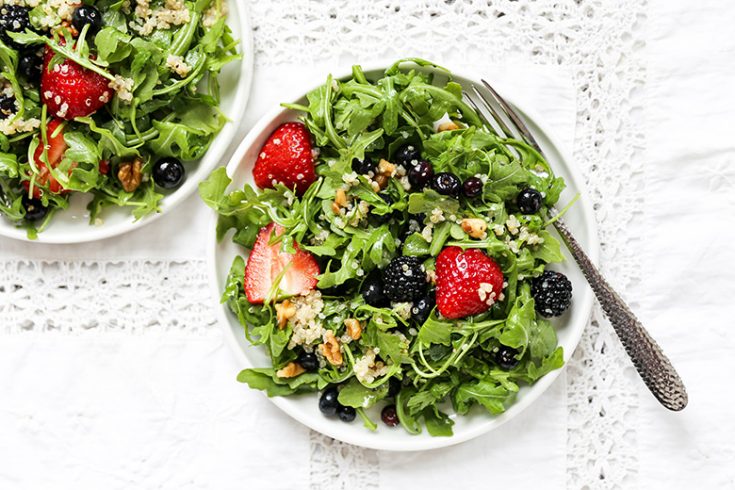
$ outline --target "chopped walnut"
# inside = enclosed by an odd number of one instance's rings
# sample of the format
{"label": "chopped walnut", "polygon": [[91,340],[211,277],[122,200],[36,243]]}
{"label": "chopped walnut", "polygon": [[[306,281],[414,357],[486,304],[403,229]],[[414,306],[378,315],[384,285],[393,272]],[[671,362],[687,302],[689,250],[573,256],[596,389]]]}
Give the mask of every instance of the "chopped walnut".
{"label": "chopped walnut", "polygon": [[284,300],[283,302],[275,305],[277,322],[279,329],[284,329],[289,319],[295,316],[296,312],[296,306],[292,304],[289,300]]}
{"label": "chopped walnut", "polygon": [[397,171],[396,165],[382,158],[379,162],[377,170],[379,175],[382,175],[387,177],[391,177],[395,175]]}
{"label": "chopped walnut", "polygon": [[487,223],[483,220],[479,218],[466,218],[461,221],[461,226],[463,231],[467,233],[470,237],[475,238],[481,239],[486,237]]}
{"label": "chopped walnut", "polygon": [[282,378],[290,378],[295,377],[305,372],[305,369],[299,364],[295,362],[290,362],[284,367],[276,372],[277,377]]}
{"label": "chopped walnut", "polygon": [[389,177],[385,175],[381,174],[380,174],[376,176],[374,180],[377,184],[378,188],[381,190],[385,188],[388,184],[389,180]]}
{"label": "chopped walnut", "polygon": [[134,160],[129,162],[120,163],[117,176],[123,188],[127,192],[134,192],[140,185],[142,181],[142,166],[143,162],[139,157]]}
{"label": "chopped walnut", "polygon": [[348,198],[343,188],[338,188],[335,195],[335,198],[332,204],[332,211],[336,214],[340,214],[340,209],[347,206],[348,202]]}
{"label": "chopped walnut", "polygon": [[344,321],[348,335],[354,340],[358,340],[361,336],[362,332],[362,328],[361,324],[358,320],[353,318],[349,318]]}
{"label": "chopped walnut", "polygon": [[460,128],[459,127],[456,123],[452,121],[451,121],[440,123],[436,130],[439,132],[456,130]]}
{"label": "chopped walnut", "polygon": [[320,353],[333,365],[338,366],[342,365],[343,361],[339,340],[335,337],[333,331],[327,330],[323,336],[324,343],[319,345]]}

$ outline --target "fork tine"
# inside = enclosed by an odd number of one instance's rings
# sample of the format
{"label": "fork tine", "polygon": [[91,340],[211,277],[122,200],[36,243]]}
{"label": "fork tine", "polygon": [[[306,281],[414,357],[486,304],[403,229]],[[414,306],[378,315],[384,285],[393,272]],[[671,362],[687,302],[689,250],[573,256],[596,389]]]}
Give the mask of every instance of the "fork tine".
{"label": "fork tine", "polygon": [[501,132],[505,134],[501,134],[499,135],[506,138],[515,136],[513,134],[503,120],[497,113],[493,108],[491,104],[483,94],[479,91],[475,85],[473,85],[472,88],[475,94],[480,100],[493,119],[500,128]]}
{"label": "fork tine", "polygon": [[485,87],[490,93],[503,110],[505,114],[512,122],[525,141],[534,147],[537,151],[541,152],[541,149],[531,132],[515,111],[510,106],[493,88],[486,80],[481,79],[481,81]]}
{"label": "fork tine", "polygon": [[480,118],[489,130],[494,134],[498,135],[498,132],[486,116],[485,114],[479,107],[473,98],[469,96],[466,92],[463,91],[463,97],[467,102],[475,111]]}

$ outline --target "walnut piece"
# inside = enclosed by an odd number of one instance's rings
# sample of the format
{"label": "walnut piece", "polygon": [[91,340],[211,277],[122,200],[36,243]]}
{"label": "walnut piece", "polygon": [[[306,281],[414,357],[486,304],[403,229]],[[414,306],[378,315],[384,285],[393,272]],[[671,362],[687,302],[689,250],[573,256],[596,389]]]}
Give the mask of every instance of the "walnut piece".
{"label": "walnut piece", "polygon": [[456,123],[452,121],[451,121],[440,123],[436,130],[439,132],[456,130],[460,128],[459,127]]}
{"label": "walnut piece", "polygon": [[333,365],[338,366],[342,365],[343,361],[339,340],[335,337],[333,331],[327,330],[323,337],[324,343],[319,345],[320,353]]}
{"label": "walnut piece", "polygon": [[134,192],[140,185],[142,181],[142,160],[138,158],[129,162],[120,163],[117,176],[123,188],[127,192]]}
{"label": "walnut piece", "polygon": [[296,308],[289,300],[285,300],[281,303],[277,303],[275,306],[276,312],[277,322],[279,329],[284,329],[289,319],[295,316],[296,312]]}
{"label": "walnut piece", "polygon": [[334,200],[331,207],[333,212],[336,214],[340,214],[340,209],[347,206],[348,202],[348,198],[346,194],[344,189],[338,188],[336,192]]}
{"label": "walnut piece", "polygon": [[467,233],[470,237],[475,238],[482,239],[486,237],[487,223],[483,220],[479,218],[464,218],[461,223],[462,230]]}
{"label": "walnut piece", "polygon": [[362,332],[362,327],[359,321],[353,318],[349,318],[344,321],[348,335],[354,340],[358,340],[361,336]]}
{"label": "walnut piece", "polygon": [[291,362],[287,364],[287,365],[276,372],[277,377],[282,378],[290,378],[295,377],[305,372],[305,369],[299,364],[295,362]]}
{"label": "walnut piece", "polygon": [[379,162],[377,170],[379,175],[384,175],[382,176],[390,177],[394,176],[397,170],[394,164],[382,158]]}
{"label": "walnut piece", "polygon": [[379,190],[383,189],[387,186],[389,181],[389,177],[385,175],[381,174],[379,174],[374,178],[374,182],[376,182]]}

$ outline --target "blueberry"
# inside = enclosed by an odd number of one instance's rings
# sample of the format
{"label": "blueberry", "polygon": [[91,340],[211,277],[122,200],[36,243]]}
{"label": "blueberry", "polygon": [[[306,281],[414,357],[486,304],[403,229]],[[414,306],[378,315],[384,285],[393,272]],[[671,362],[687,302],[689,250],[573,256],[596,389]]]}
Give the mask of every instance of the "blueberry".
{"label": "blueberry", "polygon": [[396,407],[395,405],[386,405],[381,412],[381,419],[386,425],[390,427],[396,427],[399,423]]}
{"label": "blueberry", "polygon": [[14,95],[7,95],[3,93],[0,93],[0,119],[4,119],[16,112],[15,102],[16,102]]}
{"label": "blueberry", "polygon": [[323,392],[319,400],[319,408],[321,412],[325,415],[330,416],[334,416],[337,412],[338,408],[340,405],[338,401],[338,391],[336,386],[330,386]]}
{"label": "blueberry", "polygon": [[457,197],[460,193],[461,187],[460,179],[454,174],[447,172],[442,172],[435,175],[432,182],[432,188],[439,193],[444,195]]}
{"label": "blueberry", "polygon": [[370,157],[366,157],[362,160],[355,158],[352,160],[352,164],[351,166],[353,171],[360,175],[365,175],[371,172],[376,173],[376,165]]}
{"label": "blueberry", "polygon": [[415,146],[411,144],[407,144],[398,149],[395,155],[394,154],[394,159],[397,164],[402,165],[406,168],[408,168],[418,163],[421,157],[421,153],[419,149]]}
{"label": "blueberry", "polygon": [[182,182],[185,176],[185,169],[180,160],[172,157],[165,157],[158,160],[153,167],[153,178],[156,184],[165,189],[172,189],[178,187]]}
{"label": "blueberry", "polygon": [[463,184],[463,191],[465,196],[469,198],[477,197],[482,193],[483,187],[483,183],[479,178],[475,177],[469,177]]}
{"label": "blueberry", "polygon": [[89,32],[92,33],[99,31],[103,23],[102,15],[96,7],[89,5],[81,5],[80,7],[76,8],[72,16],[72,24],[77,31],[81,32],[85,25],[89,25]]}
{"label": "blueberry", "polygon": [[383,293],[383,285],[379,274],[375,273],[367,277],[364,281],[361,288],[361,293],[366,303],[371,306],[378,307],[387,306],[388,302],[387,299]]}
{"label": "blueberry", "polygon": [[495,362],[498,364],[501,369],[506,370],[511,370],[517,366],[520,361],[516,357],[519,352],[515,349],[504,345],[500,345],[494,355]]}
{"label": "blueberry", "polygon": [[425,186],[429,184],[434,176],[433,168],[430,162],[422,160],[408,170],[408,178],[413,190],[418,191],[422,190]]}
{"label": "blueberry", "polygon": [[419,325],[423,325],[423,324],[428,318],[431,312],[435,305],[435,296],[432,291],[428,296],[422,298],[416,301],[411,309],[411,313],[412,317]]}
{"label": "blueberry", "polygon": [[531,188],[526,188],[519,193],[516,200],[519,210],[524,214],[533,214],[539,211],[542,205],[543,198],[540,192]]}
{"label": "blueberry", "polygon": [[299,355],[297,359],[297,363],[301,365],[306,371],[311,372],[316,371],[319,367],[319,363],[317,357],[314,353],[309,353],[302,351]]}
{"label": "blueberry", "polygon": [[391,377],[388,382],[389,387],[387,395],[389,397],[394,397],[400,392],[402,385],[401,381],[397,378]]}
{"label": "blueberry", "polygon": [[337,408],[337,414],[340,420],[344,422],[349,423],[353,421],[356,417],[356,412],[355,408],[347,406],[339,405]]}
{"label": "blueberry", "polygon": [[18,72],[24,77],[26,81],[31,82],[38,83],[41,77],[42,63],[42,59],[37,52],[30,50],[20,52],[18,60]]}
{"label": "blueberry", "polygon": [[47,207],[43,206],[42,202],[38,199],[30,198],[26,195],[22,195],[22,205],[25,211],[25,219],[28,221],[36,221],[41,219],[45,217],[48,211]]}

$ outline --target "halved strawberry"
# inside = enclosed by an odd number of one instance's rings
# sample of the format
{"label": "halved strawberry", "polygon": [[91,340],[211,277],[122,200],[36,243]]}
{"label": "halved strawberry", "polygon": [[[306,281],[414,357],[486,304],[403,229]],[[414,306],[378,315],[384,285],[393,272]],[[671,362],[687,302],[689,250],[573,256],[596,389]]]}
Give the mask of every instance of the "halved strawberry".
{"label": "halved strawberry", "polygon": [[[50,119],[46,125],[46,155],[48,162],[52,168],[56,168],[62,160],[67,147],[63,134],[63,129],[57,132],[57,129],[63,121],[56,119]],[[34,153],[34,162],[39,171],[35,181],[37,185],[44,186],[48,184],[48,188],[51,193],[58,193],[67,192],[53,176],[50,172],[42,157],[44,149],[42,137]],[[34,187],[34,197],[38,199],[41,195],[41,189],[38,187]],[[23,184],[27,191],[30,186],[30,182],[24,180]]]}
{"label": "halved strawberry", "polygon": [[436,259],[436,302],[438,311],[446,318],[455,319],[477,314],[487,311],[502,293],[504,278],[501,268],[494,260],[478,249],[471,249],[464,251],[460,247],[452,246],[444,249]]}
{"label": "halved strawberry", "polygon": [[45,51],[43,69],[41,80],[41,96],[50,113],[62,119],[71,120],[77,117],[87,116],[95,112],[107,103],[111,97],[111,90],[108,85],[109,81],[104,77],[68,59],[56,64],[49,71],[49,66],[54,54],[53,50],[47,46]]}
{"label": "halved strawberry", "polygon": [[277,183],[281,183],[292,190],[295,186],[297,194],[303,194],[316,179],[314,160],[310,133],[304,124],[296,122],[290,122],[281,125],[272,133],[260,151],[254,167],[253,174],[256,185],[260,188],[272,188]]}
{"label": "halved strawberry", "polygon": [[278,286],[280,291],[286,295],[294,295],[305,294],[316,287],[317,281],[316,277],[320,272],[319,266],[311,253],[299,249],[295,242],[296,253],[292,254],[281,251],[282,242],[268,244],[272,239],[283,234],[285,230],[282,226],[272,223],[261,229],[251,252],[245,270],[244,287],[249,303],[260,304],[265,301],[279,275],[285,270]]}

